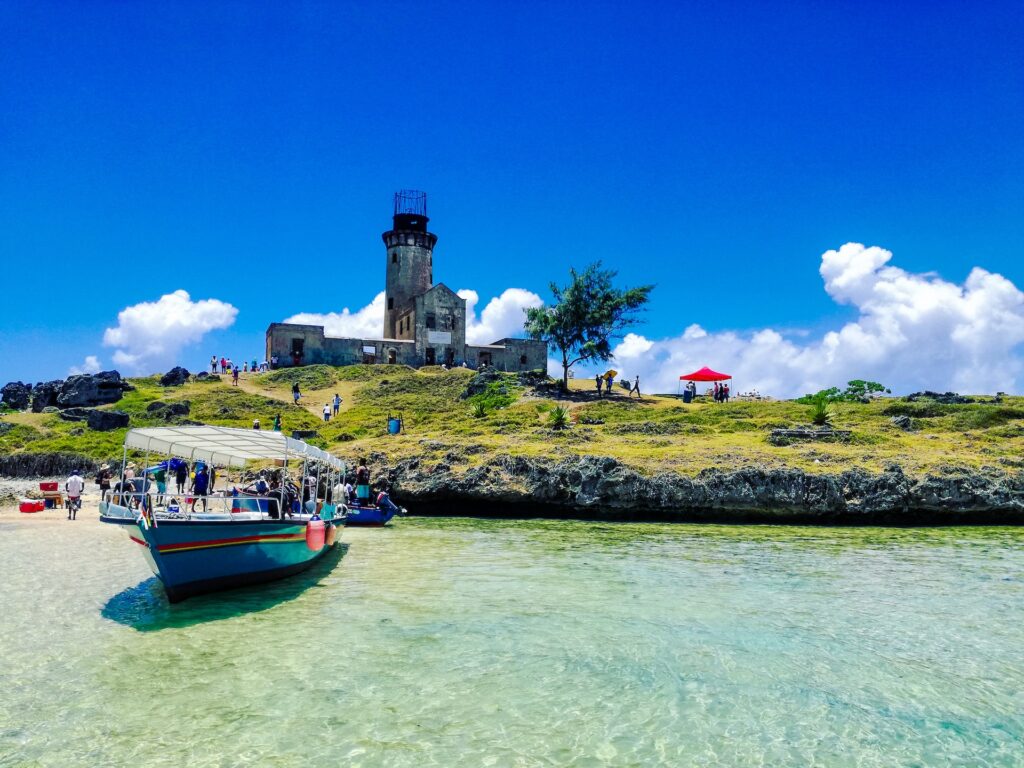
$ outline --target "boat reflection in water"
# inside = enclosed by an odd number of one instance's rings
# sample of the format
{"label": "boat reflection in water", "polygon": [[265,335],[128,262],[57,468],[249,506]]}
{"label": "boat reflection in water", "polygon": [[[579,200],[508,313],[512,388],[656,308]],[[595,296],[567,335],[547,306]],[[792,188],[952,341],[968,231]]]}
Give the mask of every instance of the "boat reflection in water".
{"label": "boat reflection in water", "polygon": [[[121,527],[142,552],[173,603],[198,594],[274,580],[305,570],[335,545],[344,510],[334,505],[328,491],[337,477],[344,475],[344,463],[327,452],[276,432],[209,426],[130,429],[125,438],[125,458],[129,448],[145,452],[146,458],[167,457],[161,464],[143,470],[141,477],[132,481],[122,477],[116,491],[108,493],[100,504],[100,521]],[[227,492],[201,495],[194,504],[178,505],[169,494],[155,495],[147,477],[161,469],[168,470],[176,457],[186,457],[195,466],[241,467],[277,461],[281,478],[274,489],[260,486],[254,493]],[[289,466],[301,468],[300,487],[289,483]]]}

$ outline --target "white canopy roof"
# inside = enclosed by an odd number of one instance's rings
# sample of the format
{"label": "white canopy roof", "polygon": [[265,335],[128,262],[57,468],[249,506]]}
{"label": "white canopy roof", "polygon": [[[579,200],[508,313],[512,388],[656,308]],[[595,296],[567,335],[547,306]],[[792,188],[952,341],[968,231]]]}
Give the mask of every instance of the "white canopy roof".
{"label": "white canopy roof", "polygon": [[156,456],[175,456],[191,460],[200,460],[223,466],[229,465],[242,466],[248,461],[264,459],[307,459],[325,462],[341,470],[345,463],[325,451],[284,435],[280,432],[213,426],[181,426],[131,429],[125,436],[125,446],[148,451]]}

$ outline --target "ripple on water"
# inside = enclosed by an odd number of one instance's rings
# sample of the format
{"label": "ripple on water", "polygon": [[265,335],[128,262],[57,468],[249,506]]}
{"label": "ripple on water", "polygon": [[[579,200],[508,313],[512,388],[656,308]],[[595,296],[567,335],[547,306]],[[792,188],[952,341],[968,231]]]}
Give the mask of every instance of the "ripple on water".
{"label": "ripple on water", "polygon": [[1024,747],[1024,548],[1020,529],[893,530],[590,524],[573,522],[404,519],[388,530],[345,530],[346,549],[299,578],[169,606],[138,554],[118,533],[98,526],[5,525],[0,542],[0,691],[0,764],[31,765],[304,765],[313,763],[360,765],[648,765],[761,766],[1020,765]]}

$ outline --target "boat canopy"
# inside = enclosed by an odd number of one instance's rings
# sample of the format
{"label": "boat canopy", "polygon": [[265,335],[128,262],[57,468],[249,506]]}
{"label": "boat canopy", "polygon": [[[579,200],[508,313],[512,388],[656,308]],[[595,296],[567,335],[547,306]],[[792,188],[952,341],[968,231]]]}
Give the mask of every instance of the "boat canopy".
{"label": "boat canopy", "polygon": [[170,455],[222,465],[242,466],[249,461],[258,460],[303,458],[324,462],[337,469],[344,469],[344,462],[325,451],[278,432],[215,426],[179,426],[130,429],[125,438],[126,447],[144,450],[157,455]]}

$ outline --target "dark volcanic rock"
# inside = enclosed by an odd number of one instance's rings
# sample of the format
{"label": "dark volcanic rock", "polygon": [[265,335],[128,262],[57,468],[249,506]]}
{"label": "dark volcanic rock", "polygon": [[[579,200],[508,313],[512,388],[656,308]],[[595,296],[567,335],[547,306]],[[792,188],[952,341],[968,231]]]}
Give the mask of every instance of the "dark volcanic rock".
{"label": "dark volcanic rock", "polygon": [[108,431],[129,426],[129,414],[119,411],[110,411],[92,410],[88,416],[87,423],[90,429],[97,431]]}
{"label": "dark volcanic rock", "polygon": [[169,421],[178,418],[189,415],[190,411],[190,401],[185,400],[171,403],[167,403],[159,401],[154,401],[147,406],[147,412],[153,415]]}
{"label": "dark volcanic rock", "polygon": [[42,412],[45,407],[57,405],[57,397],[64,382],[60,380],[37,383],[32,390],[32,395],[31,410],[36,413]]}
{"label": "dark volcanic rock", "polygon": [[467,384],[466,388],[460,396],[463,400],[473,396],[484,393],[489,385],[495,382],[499,382],[503,380],[502,374],[494,368],[488,368],[476,374]]}
{"label": "dark volcanic rock", "polygon": [[291,434],[292,438],[298,440],[305,440],[318,437],[319,435],[317,431],[313,430],[293,430]]}
{"label": "dark volcanic rock", "polygon": [[734,471],[706,470],[694,477],[670,473],[645,476],[611,458],[589,456],[568,458],[554,464],[551,460],[502,455],[463,471],[446,461],[432,462],[416,456],[385,468],[374,456],[374,478],[389,480],[396,496],[413,508],[469,511],[476,514],[558,514],[580,517],[643,518],[647,519],[882,524],[992,522],[1020,524],[1024,521],[1024,473],[1010,474],[951,471],[938,476],[911,479],[894,464],[879,474],[856,469],[833,475],[809,474],[799,470],[772,470],[749,468]]}
{"label": "dark volcanic rock", "polygon": [[173,368],[162,376],[159,381],[160,385],[166,387],[184,385],[189,379],[191,374],[187,369],[178,366]]}
{"label": "dark volcanic rock", "polygon": [[909,402],[915,402],[921,400],[930,400],[938,403],[954,405],[959,404],[968,404],[976,402],[973,398],[965,397],[953,392],[940,393],[931,391],[911,393],[905,399]]}
{"label": "dark volcanic rock", "polygon": [[0,457],[0,476],[13,477],[47,477],[64,476],[75,470],[89,474],[94,473],[102,462],[78,454],[57,452],[59,453],[17,453]]}
{"label": "dark volcanic rock", "polygon": [[89,407],[113,403],[119,401],[127,388],[118,371],[107,371],[95,374],[84,374],[69,377],[63,384],[57,397],[56,405],[62,408],[77,407]]}
{"label": "dark volcanic rock", "polygon": [[910,431],[912,428],[912,418],[908,415],[899,415],[891,417],[890,421],[894,426],[905,431]]}
{"label": "dark volcanic rock", "polygon": [[20,382],[11,382],[0,388],[0,402],[4,403],[11,408],[17,410],[24,410],[29,407],[31,396],[31,385]]}
{"label": "dark volcanic rock", "polygon": [[59,415],[61,419],[68,421],[87,421],[94,409],[75,407],[60,411]]}

